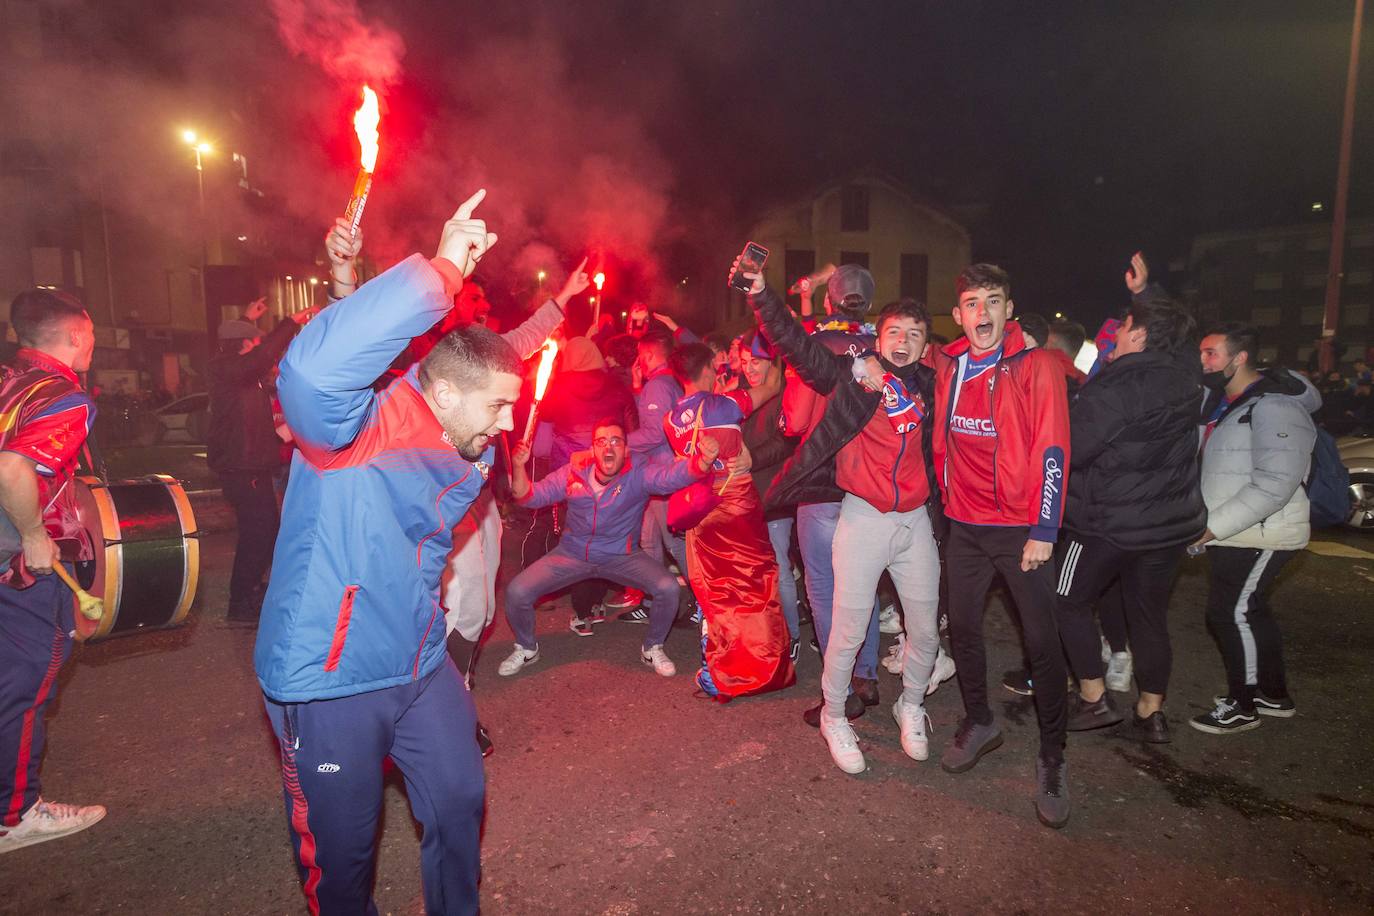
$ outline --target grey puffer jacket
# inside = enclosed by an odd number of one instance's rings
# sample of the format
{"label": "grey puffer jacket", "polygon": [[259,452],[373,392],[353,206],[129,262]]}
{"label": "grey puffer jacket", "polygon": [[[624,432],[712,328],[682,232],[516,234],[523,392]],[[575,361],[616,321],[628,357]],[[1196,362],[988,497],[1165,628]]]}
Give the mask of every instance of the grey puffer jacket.
{"label": "grey puffer jacket", "polygon": [[[1219,546],[1295,551],[1306,546],[1310,536],[1310,505],[1303,483],[1308,475],[1316,430],[1310,414],[1321,406],[1321,396],[1306,379],[1282,369],[1262,370],[1262,377],[1226,408],[1203,446],[1201,462],[1201,489],[1208,512],[1208,525]],[[1220,397],[1214,393],[1202,410],[1204,425]]]}

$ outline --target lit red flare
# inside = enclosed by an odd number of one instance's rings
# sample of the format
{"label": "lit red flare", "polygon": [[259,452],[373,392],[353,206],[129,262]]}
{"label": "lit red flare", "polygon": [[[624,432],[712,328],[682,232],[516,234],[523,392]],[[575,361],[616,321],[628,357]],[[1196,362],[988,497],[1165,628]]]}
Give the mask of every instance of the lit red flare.
{"label": "lit red flare", "polygon": [[536,375],[534,397],[534,404],[530,411],[525,432],[522,441],[529,442],[532,436],[539,404],[543,399],[553,368],[554,362],[558,349],[557,343],[552,339],[547,339],[544,345]]}
{"label": "lit red flare", "polygon": [[360,145],[360,168],[349,204],[345,212],[345,219],[349,220],[351,230],[357,232],[370,190],[379,147],[379,127],[380,116],[377,94],[365,84],[362,89],[363,101],[354,116],[355,131]]}

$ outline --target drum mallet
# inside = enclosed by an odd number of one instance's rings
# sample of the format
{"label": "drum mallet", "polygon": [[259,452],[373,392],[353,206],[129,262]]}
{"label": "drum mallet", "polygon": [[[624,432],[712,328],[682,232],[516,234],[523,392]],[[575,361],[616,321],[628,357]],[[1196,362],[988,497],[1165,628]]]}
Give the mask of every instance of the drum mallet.
{"label": "drum mallet", "polygon": [[74,593],[78,600],[80,613],[87,619],[92,620],[100,620],[103,616],[103,601],[81,588],[62,564],[59,562],[53,565],[53,570],[58,576]]}

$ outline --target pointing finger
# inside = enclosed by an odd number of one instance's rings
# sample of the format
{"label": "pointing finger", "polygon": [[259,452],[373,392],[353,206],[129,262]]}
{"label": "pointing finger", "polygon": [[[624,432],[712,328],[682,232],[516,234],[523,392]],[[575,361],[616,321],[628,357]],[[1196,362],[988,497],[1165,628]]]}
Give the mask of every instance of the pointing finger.
{"label": "pointing finger", "polygon": [[474,193],[471,197],[462,203],[457,209],[454,215],[453,219],[469,219],[476,208],[484,199],[487,191],[483,188]]}

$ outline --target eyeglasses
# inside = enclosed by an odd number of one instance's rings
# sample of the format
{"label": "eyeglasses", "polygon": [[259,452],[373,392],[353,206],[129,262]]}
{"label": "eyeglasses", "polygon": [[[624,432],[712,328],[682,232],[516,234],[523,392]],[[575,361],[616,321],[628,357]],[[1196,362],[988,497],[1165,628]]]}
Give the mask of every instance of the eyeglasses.
{"label": "eyeglasses", "polygon": [[619,436],[607,437],[602,436],[593,440],[593,445],[598,448],[613,447],[623,446],[625,443],[625,439]]}

